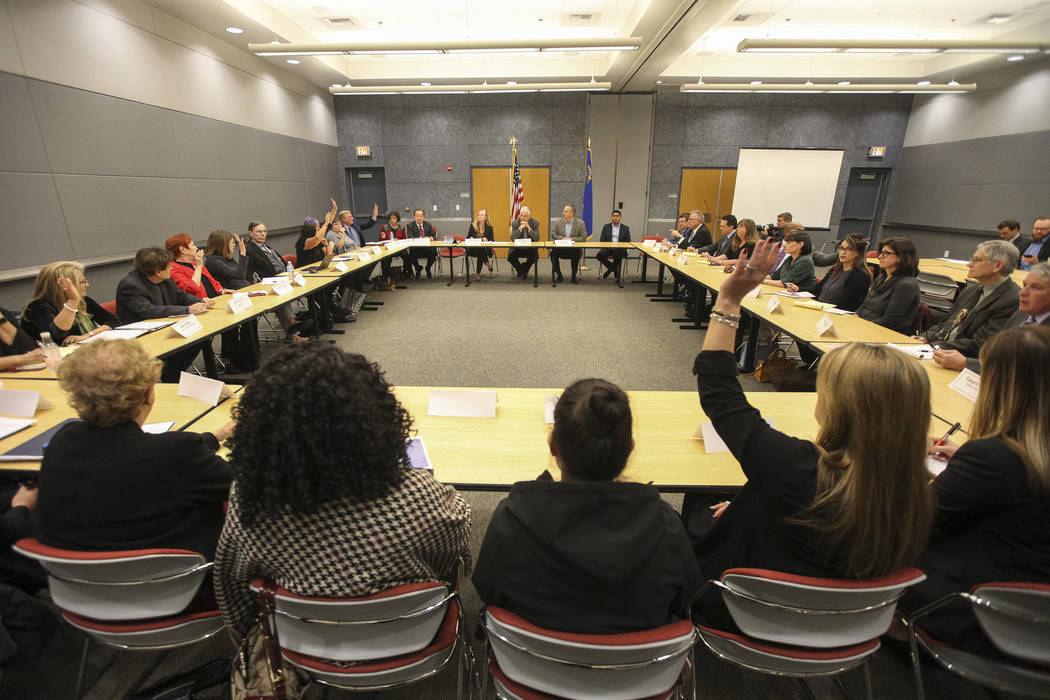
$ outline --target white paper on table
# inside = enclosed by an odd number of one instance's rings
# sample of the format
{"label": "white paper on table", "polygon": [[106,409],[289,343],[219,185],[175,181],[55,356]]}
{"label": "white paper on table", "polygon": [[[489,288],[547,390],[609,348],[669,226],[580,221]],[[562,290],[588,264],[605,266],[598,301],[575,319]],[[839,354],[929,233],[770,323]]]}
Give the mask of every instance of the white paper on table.
{"label": "white paper on table", "polygon": [[237,313],[252,307],[252,303],[251,299],[247,293],[240,292],[236,292],[232,295],[228,305],[228,307],[231,313]]}
{"label": "white paper on table", "polygon": [[788,291],[780,291],[776,293],[781,296],[792,298],[814,298],[815,295],[809,292],[803,291],[794,292]]}
{"label": "white paper on table", "polygon": [[824,310],[826,313],[838,315],[856,315],[856,312],[846,310],[838,308],[832,307]]}
{"label": "white paper on table", "polygon": [[171,421],[167,421],[152,423],[146,423],[141,426],[142,431],[151,434],[160,434],[165,433],[171,430],[175,423],[172,419]]}
{"label": "white paper on table", "polygon": [[938,476],[947,466],[946,462],[937,459],[932,455],[927,455],[926,460],[926,466],[929,473],[934,476]]}
{"label": "white paper on table", "polygon": [[[758,298],[761,290],[759,286],[756,287],[749,291],[745,296],[756,298]],[[716,264],[715,262],[711,264]]]}
{"label": "white paper on table", "polygon": [[5,438],[22,430],[38,422],[31,418],[12,418],[0,417],[0,439]]}
{"label": "white paper on table", "polygon": [[676,261],[678,265],[684,266],[688,264],[688,258],[684,253],[678,257]]}
{"label": "white paper on table", "polygon": [[304,276],[299,272],[295,272],[293,278],[294,283],[299,286],[302,287],[306,285],[306,281]]}
{"label": "white paper on table", "polygon": [[567,238],[562,238],[554,241],[556,246],[570,246],[574,243],[573,239]]}
{"label": "white paper on table", "polygon": [[495,391],[463,390],[431,390],[428,405],[428,415],[487,418],[494,418],[496,414],[497,395]]}
{"label": "white paper on table", "polygon": [[338,262],[354,260],[354,256],[351,254],[346,254],[344,255],[339,255],[332,258],[332,260]]}
{"label": "white paper on table", "polygon": [[933,347],[927,344],[903,345],[892,343],[887,343],[887,346],[894,349],[921,360],[925,360],[932,359],[933,355]]}
{"label": "white paper on table", "polygon": [[781,304],[780,300],[777,296],[773,295],[767,304],[767,309],[770,313],[783,312],[781,309]]}
{"label": "white paper on table", "polygon": [[202,329],[203,327],[199,319],[195,315],[190,314],[172,325],[173,334],[188,338]]}
{"label": "white paper on table", "polygon": [[531,246],[533,241],[529,238],[521,238],[519,239],[514,239],[513,242],[515,246]]}
{"label": "white paper on table", "polygon": [[939,257],[934,259],[936,260],[965,265],[969,264],[969,260],[960,260],[942,257]]}
{"label": "white paper on table", "polygon": [[277,276],[275,277],[266,277],[262,279],[260,283],[264,285],[275,285],[287,281],[287,278],[283,276]]}
{"label": "white paper on table", "polygon": [[820,336],[829,335],[834,336],[835,334],[832,320],[825,312],[816,324],[816,328]]}
{"label": "white paper on table", "polygon": [[554,410],[559,396],[547,395],[549,396],[545,396],[545,422],[548,424],[554,424]]}
{"label": "white paper on table", "polygon": [[364,252],[358,253],[358,260],[363,263],[368,263],[371,259],[371,255]]}
{"label": "white paper on table", "polygon": [[221,381],[185,372],[181,372],[177,396],[194,398],[214,406],[218,404],[220,398],[232,396],[233,391]]}
{"label": "white paper on table", "polygon": [[[37,363],[26,365],[21,365],[13,369],[17,372],[22,371],[36,371],[46,369],[46,362]],[[0,386],[2,386],[1,382]]]}
{"label": "white paper on table", "polygon": [[275,295],[282,296],[291,293],[293,289],[290,282],[286,279],[282,279],[271,287]]}
{"label": "white paper on table", "polygon": [[341,272],[348,272],[349,270],[348,266],[344,262],[340,261],[333,264],[333,268]]}
{"label": "white paper on table", "polygon": [[[709,454],[729,451],[729,449],[718,434],[711,422],[703,422],[693,436],[694,438],[702,440],[704,443],[705,452]],[[771,427],[775,428],[775,418],[771,417],[763,417]]]}
{"label": "white paper on table", "polygon": [[166,327],[172,325],[173,321],[165,320],[160,321],[142,321],[129,324],[124,324],[113,330],[132,330],[155,331]]}
{"label": "white paper on table", "polygon": [[642,242],[642,246],[646,248],[653,249],[657,243],[655,239],[647,239]]}
{"label": "white paper on table", "polygon": [[478,246],[483,244],[485,242],[479,238],[468,238],[463,241],[463,245],[468,246]]}
{"label": "white paper on table", "polygon": [[77,344],[84,344],[101,340],[107,341],[112,340],[126,339],[130,340],[141,336],[149,332],[142,329],[129,329],[119,328],[101,332],[80,341]]}
{"label": "white paper on table", "polygon": [[963,369],[960,373],[948,386],[972,401],[976,401],[979,389],[980,381],[980,375],[968,369]]}
{"label": "white paper on table", "polygon": [[0,389],[0,415],[24,418],[32,418],[38,410],[51,409],[55,406],[37,391],[5,389]]}

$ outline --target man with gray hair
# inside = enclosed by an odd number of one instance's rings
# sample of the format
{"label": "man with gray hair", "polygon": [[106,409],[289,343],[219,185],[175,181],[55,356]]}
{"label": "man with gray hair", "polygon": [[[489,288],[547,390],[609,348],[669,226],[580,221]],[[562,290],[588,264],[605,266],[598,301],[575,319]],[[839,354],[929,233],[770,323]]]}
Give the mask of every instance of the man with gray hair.
{"label": "man with gray hair", "polygon": [[[510,241],[529,238],[533,244],[540,240],[540,222],[531,216],[531,209],[527,206],[522,206],[519,211],[518,219],[512,222],[510,226]],[[518,278],[523,280],[527,280],[531,266],[537,262],[538,252],[534,247],[512,247],[508,254],[508,262],[513,267]]]}
{"label": "man with gray hair", "polygon": [[978,284],[970,284],[958,293],[947,317],[940,323],[930,328],[925,335],[927,341],[933,343],[941,350],[956,350],[966,357],[976,357],[982,344],[992,335],[1002,329],[1017,310],[1019,289],[1010,277],[1017,264],[1018,251],[1011,242],[1000,240],[990,240],[979,244],[969,263],[969,278],[976,280]]}

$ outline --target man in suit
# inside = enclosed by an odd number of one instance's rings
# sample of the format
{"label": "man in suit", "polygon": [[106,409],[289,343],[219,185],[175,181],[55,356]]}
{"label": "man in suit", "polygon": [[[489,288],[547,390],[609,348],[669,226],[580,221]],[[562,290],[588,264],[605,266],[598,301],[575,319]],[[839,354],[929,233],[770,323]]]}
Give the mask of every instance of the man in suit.
{"label": "man in suit", "polygon": [[1050,256],[1050,214],[1037,217],[1033,223],[1032,236],[1031,242],[1023,252],[1019,268],[1027,270],[1037,263],[1047,261]]}
{"label": "man in suit", "polygon": [[1027,247],[1031,244],[1031,240],[1025,237],[1020,234],[1020,222],[1013,219],[1005,219],[998,224],[997,229],[1001,239],[1011,243],[1018,249],[1019,256],[1018,261],[1018,265],[1020,265],[1020,259]]}
{"label": "man in suit", "polygon": [[365,246],[365,240],[363,231],[372,227],[377,223],[379,210],[377,202],[373,207],[372,217],[365,223],[356,223],[352,212],[348,210],[344,210],[339,213],[338,217],[342,225],[348,240],[345,245],[345,250],[348,251]]}
{"label": "man in suit", "polygon": [[[563,221],[559,222],[552,227],[550,239],[555,241],[563,239],[570,239],[576,242],[585,242],[588,236],[584,223],[575,217],[575,207],[570,204],[563,207]],[[578,284],[577,273],[581,255],[580,249],[571,247],[567,249],[551,248],[550,253],[554,277],[559,282],[564,280],[560,268],[560,259],[567,258],[570,262],[572,284]]]}
{"label": "man in suit", "polygon": [[[431,224],[424,220],[424,209],[416,208],[413,213],[413,220],[406,225],[407,234],[409,238],[422,238],[434,236],[434,230]],[[415,247],[413,251],[415,258],[415,278],[420,278],[423,268],[418,261],[421,257],[426,259],[426,274],[428,279],[432,278],[432,268],[437,258],[437,249],[430,247]]]}
{"label": "man in suit", "polygon": [[[527,238],[535,243],[540,241],[540,222],[531,217],[531,209],[527,206],[522,206],[519,211],[518,219],[511,224],[509,233],[510,241]],[[536,263],[538,256],[538,251],[533,247],[513,247],[508,254],[508,261],[514,269],[518,277],[523,280],[527,279],[532,265]]]}
{"label": "man in suit", "polygon": [[929,328],[925,335],[925,339],[945,349],[957,350],[967,357],[976,357],[982,344],[993,334],[1001,330],[1017,309],[1019,289],[1010,277],[1010,273],[1016,268],[1017,250],[1012,243],[1001,240],[991,240],[980,244],[970,260],[968,277],[977,281],[959,292],[946,318],[940,323]]}
{"label": "man in suit", "polygon": [[[599,263],[606,268],[602,279],[606,279],[615,272],[617,284],[620,282],[620,272],[622,261],[626,254],[626,250],[621,248],[602,248],[597,251],[596,258]],[[600,235],[600,242],[631,242],[629,226],[621,224],[622,214],[618,209],[612,211],[611,222],[604,225]]]}
{"label": "man in suit", "polygon": [[[116,313],[123,323],[131,323],[144,320],[189,314],[201,314],[214,306],[214,298],[201,299],[179,288],[171,280],[172,257],[167,250],[156,247],[139,249],[134,259],[134,269],[118,283],[116,294]],[[165,358],[161,381],[170,383],[178,382],[180,373],[189,366],[201,348],[196,345]]]}
{"label": "man in suit", "polygon": [[[1018,296],[1018,310],[1011,315],[1001,330],[1027,325],[1041,325],[1050,326],[1050,262],[1041,262],[1031,267]],[[940,366],[948,369],[959,370],[966,368],[979,373],[981,368],[978,357],[967,357],[956,350],[934,350],[934,361]]]}
{"label": "man in suit", "polygon": [[689,213],[688,225],[689,229],[678,243],[680,249],[692,251],[711,245],[712,241],[712,237],[704,222],[704,214],[698,210],[694,210]]}

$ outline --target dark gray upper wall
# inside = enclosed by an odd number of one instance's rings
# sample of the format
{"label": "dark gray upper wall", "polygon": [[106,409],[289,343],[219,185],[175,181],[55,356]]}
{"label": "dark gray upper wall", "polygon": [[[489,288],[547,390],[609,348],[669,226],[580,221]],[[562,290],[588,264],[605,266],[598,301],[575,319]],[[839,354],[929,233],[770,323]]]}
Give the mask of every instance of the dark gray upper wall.
{"label": "dark gray upper wall", "polygon": [[218,227],[241,233],[251,219],[263,220],[273,229],[294,225],[328,208],[328,198],[342,191],[336,147],[16,75],[0,72],[0,235],[0,244],[5,252],[0,273],[35,267],[58,259],[126,258],[141,246],[162,244],[167,236],[184,231],[200,241]]}
{"label": "dark gray upper wall", "polygon": [[[679,195],[682,168],[736,168],[741,147],[788,148],[808,147],[842,149],[844,155],[831,218],[831,228],[836,230],[841,215],[849,172],[852,167],[891,167],[891,184],[901,164],[901,155],[912,99],[906,95],[778,95],[659,92],[657,96],[650,188],[649,219],[674,219],[678,212],[678,200],[667,195]],[[868,159],[867,154],[869,146],[887,146],[886,156],[881,159]],[[738,216],[746,216],[747,212],[733,212]],[[790,201],[781,207],[790,210]]]}
{"label": "dark gray upper wall", "polygon": [[[517,136],[519,166],[550,166],[552,211],[564,203],[581,204],[585,174],[587,131],[587,95],[583,93],[513,93],[501,94],[382,96],[335,96],[340,168],[357,167],[384,168],[390,209],[424,207],[429,218],[471,218],[470,201],[459,194],[471,191],[471,167],[511,165],[510,137]],[[355,146],[372,146],[372,158],[357,158]]]}

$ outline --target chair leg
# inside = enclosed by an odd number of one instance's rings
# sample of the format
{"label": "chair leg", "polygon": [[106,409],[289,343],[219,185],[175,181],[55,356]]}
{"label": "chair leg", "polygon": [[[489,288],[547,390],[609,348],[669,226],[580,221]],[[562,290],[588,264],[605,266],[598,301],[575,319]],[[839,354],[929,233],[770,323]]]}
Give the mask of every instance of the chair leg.
{"label": "chair leg", "polygon": [[869,660],[866,660],[862,666],[862,670],[865,690],[865,696],[867,700],[873,700],[873,694],[871,680]]}
{"label": "chair leg", "polygon": [[800,687],[801,687],[806,696],[810,700],[817,700],[816,696],[810,686],[807,682],[805,678],[798,677],[800,678],[796,678]]}
{"label": "chair leg", "polygon": [[910,652],[916,690],[916,696],[917,700],[924,700],[924,692],[923,681],[921,671],[921,660],[915,633],[913,629],[909,629],[909,636]]}
{"label": "chair leg", "polygon": [[84,643],[77,675],[76,683],[73,696],[74,700],[79,700],[80,696],[83,678],[90,641],[90,637],[85,635]]}

